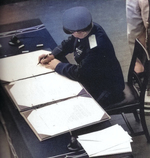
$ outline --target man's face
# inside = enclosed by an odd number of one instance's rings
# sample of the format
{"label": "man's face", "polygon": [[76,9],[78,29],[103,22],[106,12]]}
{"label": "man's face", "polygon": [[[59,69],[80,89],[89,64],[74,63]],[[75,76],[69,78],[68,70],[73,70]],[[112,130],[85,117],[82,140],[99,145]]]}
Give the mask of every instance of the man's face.
{"label": "man's face", "polygon": [[87,32],[79,31],[75,31],[77,32],[73,32],[72,35],[76,38],[82,39],[86,37],[88,33]]}

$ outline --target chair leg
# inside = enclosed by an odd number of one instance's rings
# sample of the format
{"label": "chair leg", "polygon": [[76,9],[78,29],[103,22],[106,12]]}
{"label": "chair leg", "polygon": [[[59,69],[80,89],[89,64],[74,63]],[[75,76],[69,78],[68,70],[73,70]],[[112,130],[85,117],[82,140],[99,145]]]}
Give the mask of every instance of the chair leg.
{"label": "chair leg", "polygon": [[144,110],[140,110],[140,114],[141,122],[143,129],[145,135],[147,139],[147,142],[150,143],[150,136],[147,126],[145,118],[145,115]]}
{"label": "chair leg", "polygon": [[131,136],[135,136],[133,135],[135,134],[131,126],[124,113],[121,114],[125,122],[131,133]]}
{"label": "chair leg", "polygon": [[139,119],[138,113],[139,112],[135,111],[133,113],[136,121],[139,122],[140,122],[140,117]]}

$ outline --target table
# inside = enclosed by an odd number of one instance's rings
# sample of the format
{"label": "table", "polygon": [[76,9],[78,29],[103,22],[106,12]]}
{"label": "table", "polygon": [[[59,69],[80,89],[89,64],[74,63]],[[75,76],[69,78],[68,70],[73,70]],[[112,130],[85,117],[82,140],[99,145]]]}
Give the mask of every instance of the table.
{"label": "table", "polygon": [[[7,96],[2,87],[1,88],[1,95],[0,93],[1,99],[1,109],[2,115],[6,124],[6,128],[7,128],[13,145],[18,155],[18,157],[27,158],[44,158],[48,157],[62,154],[67,153],[69,152],[67,148],[67,146],[70,142],[70,134],[68,133],[40,142],[31,129],[22,117],[19,112],[16,108],[15,106],[8,96]],[[101,123],[72,132],[74,134],[72,135],[77,135],[102,129],[110,126],[111,125],[109,121],[107,121]]]}
{"label": "table", "polygon": [[[39,19],[34,19],[32,20],[31,20],[15,23],[3,25],[0,26],[0,58],[21,54],[22,52],[27,51],[31,52],[40,49],[53,49],[56,47],[56,43],[55,42],[45,27]],[[18,46],[12,46],[8,44],[11,39],[14,36],[16,36],[24,46],[20,49],[19,50]],[[43,44],[43,46],[41,47],[37,47],[36,45],[38,44]]]}
{"label": "table", "polygon": [[[31,129],[20,114],[14,104],[11,100],[6,94],[1,84],[0,86],[0,110],[5,123],[4,125],[8,132],[11,139],[11,142],[19,158],[34,158],[59,157],[64,157],[69,154],[72,155],[83,155],[80,157],[84,158],[88,157],[83,149],[75,153],[69,152],[67,146],[70,142],[70,134],[68,133],[40,142],[35,135]],[[0,34],[0,43],[2,47],[0,49],[0,58],[1,58],[13,55],[21,54],[23,50],[34,51],[38,49],[52,49],[57,45],[53,39],[39,19],[34,19],[32,20],[26,21],[5,26],[0,26],[1,33]],[[81,129],[71,132],[76,136],[82,134],[99,130],[103,129],[107,127],[112,126],[108,120],[104,122],[100,123]],[[18,47],[7,45],[12,35],[16,35],[24,45],[23,49],[18,49]],[[40,43],[44,44],[42,48],[37,48],[36,45]],[[130,154],[121,154],[121,156],[130,156]],[[113,157],[117,158],[117,154]]]}

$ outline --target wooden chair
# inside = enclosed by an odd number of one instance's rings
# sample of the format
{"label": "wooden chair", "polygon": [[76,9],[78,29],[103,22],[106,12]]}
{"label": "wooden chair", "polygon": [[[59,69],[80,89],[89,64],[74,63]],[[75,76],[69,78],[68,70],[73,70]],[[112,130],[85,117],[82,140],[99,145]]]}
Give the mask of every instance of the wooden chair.
{"label": "wooden chair", "polygon": [[[144,107],[144,101],[146,88],[148,81],[148,74],[150,74],[150,58],[148,53],[146,50],[136,38],[134,51],[133,56],[130,65],[128,75],[128,79],[126,83],[125,82],[124,96],[125,96],[124,100],[111,106],[106,109],[105,109],[109,115],[123,114],[122,115],[131,133],[131,136],[135,136],[145,134],[146,137],[148,142],[150,142],[150,137],[146,122],[145,118]],[[133,113],[135,117],[136,121],[137,121],[141,120],[142,128],[143,126],[143,131],[138,132],[134,132],[134,131],[125,115],[127,113]],[[134,71],[135,64],[137,60],[137,59],[141,62],[144,67],[144,71],[143,72],[138,74]],[[139,110],[140,120],[139,118],[137,110]]]}

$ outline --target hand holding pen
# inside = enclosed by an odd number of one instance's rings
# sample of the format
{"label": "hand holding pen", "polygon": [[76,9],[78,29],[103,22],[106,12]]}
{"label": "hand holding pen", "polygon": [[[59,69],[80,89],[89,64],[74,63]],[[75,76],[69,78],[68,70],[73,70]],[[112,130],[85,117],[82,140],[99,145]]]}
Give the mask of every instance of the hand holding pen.
{"label": "hand holding pen", "polygon": [[39,56],[38,60],[38,64],[36,65],[41,64],[47,64],[52,60],[54,59],[54,55],[50,54],[43,54]]}

